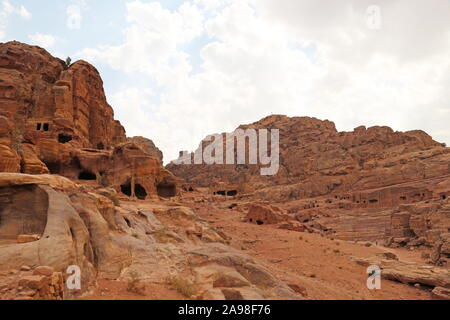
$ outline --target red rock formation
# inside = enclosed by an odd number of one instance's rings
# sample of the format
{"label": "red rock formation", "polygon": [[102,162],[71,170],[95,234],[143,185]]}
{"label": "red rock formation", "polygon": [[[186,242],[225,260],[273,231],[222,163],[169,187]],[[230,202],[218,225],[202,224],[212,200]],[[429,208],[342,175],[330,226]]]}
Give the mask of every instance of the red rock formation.
{"label": "red rock formation", "polygon": [[191,183],[201,186],[210,186],[217,180],[230,184],[236,184],[245,177],[247,183],[257,190],[263,200],[280,200],[305,198],[334,193],[342,193],[382,187],[412,181],[449,175],[450,148],[446,148],[422,131],[395,132],[388,127],[358,127],[352,132],[337,132],[334,123],[327,120],[323,121],[314,118],[300,117],[291,118],[275,115],[263,119],[253,124],[240,126],[239,129],[280,129],[280,169],[275,176],[261,176],[260,165],[178,165],[172,162],[167,167],[171,172]]}
{"label": "red rock formation", "polygon": [[[272,203],[296,203],[286,207],[287,211],[292,214],[287,221],[265,218],[276,216],[271,210],[250,209],[245,221],[278,224],[279,228],[303,232],[315,232],[346,240],[381,241],[391,239],[391,246],[436,246],[441,242],[435,263],[445,264],[449,249],[448,231],[450,227],[447,202],[450,196],[450,150],[434,140],[423,131],[395,132],[387,127],[357,128],[352,132],[338,132],[332,122],[302,117],[270,116],[250,125],[244,125],[239,128],[280,129],[280,171],[274,176],[261,176],[260,165],[187,165],[171,163],[167,167],[178,176],[185,179],[186,183],[196,186],[208,186],[210,194],[222,190],[237,189],[239,193],[235,201],[250,199]],[[203,142],[203,147],[207,146],[208,142]],[[221,197],[214,197],[215,202]]]}
{"label": "red rock formation", "polygon": [[245,218],[245,222],[253,223],[258,225],[269,224],[276,224],[283,221],[287,220],[286,214],[279,208],[271,205],[265,204],[252,204],[249,208],[248,212]]}
{"label": "red rock formation", "polygon": [[176,179],[162,167],[162,154],[155,146],[152,141],[141,137],[127,139],[123,128],[119,121],[115,120],[113,110],[106,100],[102,80],[97,70],[86,61],[77,61],[68,68],[62,60],[53,57],[43,49],[16,42],[0,43],[0,103],[2,107],[0,111],[0,172],[19,172],[33,174],[51,173],[60,174],[73,179],[97,180],[104,185],[111,185],[129,195],[144,198],[148,195],[174,196],[176,192]]}

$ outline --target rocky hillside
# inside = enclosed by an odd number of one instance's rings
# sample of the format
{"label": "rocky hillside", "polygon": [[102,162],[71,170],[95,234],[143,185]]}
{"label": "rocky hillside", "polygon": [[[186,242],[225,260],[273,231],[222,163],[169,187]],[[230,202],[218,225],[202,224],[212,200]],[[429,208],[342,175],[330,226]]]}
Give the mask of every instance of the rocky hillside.
{"label": "rocky hillside", "polygon": [[[110,281],[117,286],[125,285],[125,291],[118,298],[130,295],[135,299],[157,293],[157,300],[173,296],[182,299],[259,299],[272,298],[301,299],[298,294],[252,258],[228,246],[229,238],[200,217],[192,209],[172,200],[179,195],[176,178],[162,166],[163,155],[151,140],[141,137],[127,138],[123,127],[114,118],[113,110],[106,100],[100,75],[94,67],[85,61],[78,61],[69,66],[40,48],[16,42],[0,43],[0,299],[14,299],[23,300],[80,298],[99,289],[102,297],[106,288],[97,284]],[[80,287],[69,287],[66,283],[73,265],[81,271]],[[161,290],[169,295],[159,294]]]}
{"label": "rocky hillside", "polygon": [[[275,176],[261,176],[261,165],[174,165],[162,166],[163,155],[151,140],[143,137],[128,138],[106,100],[100,75],[90,63],[78,61],[69,66],[40,48],[16,42],[0,43],[0,299],[34,300],[43,299],[216,299],[243,300],[270,299],[450,299],[450,150],[421,131],[395,132],[387,127],[357,128],[352,132],[338,132],[332,122],[302,117],[271,116],[239,129],[280,129],[280,169]],[[383,272],[383,290],[367,291],[367,265],[379,264]],[[67,284],[73,267],[81,269],[81,287],[75,288]]]}
{"label": "rocky hillside", "polygon": [[340,193],[356,190],[375,188],[423,179],[450,175],[450,149],[432,139],[429,135],[422,131],[395,132],[390,127],[359,127],[350,132],[338,132],[333,122],[327,120],[323,121],[314,118],[273,115],[249,125],[241,125],[239,129],[280,129],[280,167],[276,176],[261,176],[260,171],[261,165],[179,165],[172,163],[166,167],[176,175],[197,186],[210,187],[218,183],[240,186],[244,190],[257,190],[271,186],[296,185],[291,189],[286,189],[284,194],[277,193],[270,198],[304,198],[334,193]]}

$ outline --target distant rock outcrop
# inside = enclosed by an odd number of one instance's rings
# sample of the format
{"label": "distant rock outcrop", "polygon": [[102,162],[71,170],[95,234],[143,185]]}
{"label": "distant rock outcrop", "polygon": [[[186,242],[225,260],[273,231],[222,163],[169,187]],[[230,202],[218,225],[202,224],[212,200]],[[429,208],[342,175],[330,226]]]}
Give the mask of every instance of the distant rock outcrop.
{"label": "distant rock outcrop", "polygon": [[[250,125],[242,125],[237,129],[280,129],[280,168],[275,176],[261,176],[260,171],[261,165],[243,164],[227,165],[170,164],[166,167],[176,175],[197,186],[208,187],[220,181],[227,184],[246,184],[257,190],[263,200],[288,200],[306,198],[329,194],[333,194],[381,187],[428,178],[450,175],[450,149],[433,140],[429,135],[422,131],[394,132],[391,128],[375,126],[370,128],[358,127],[352,132],[338,132],[333,122],[327,120],[323,121],[307,117],[290,117],[279,115],[272,115]],[[210,143],[205,142],[204,147]]]}

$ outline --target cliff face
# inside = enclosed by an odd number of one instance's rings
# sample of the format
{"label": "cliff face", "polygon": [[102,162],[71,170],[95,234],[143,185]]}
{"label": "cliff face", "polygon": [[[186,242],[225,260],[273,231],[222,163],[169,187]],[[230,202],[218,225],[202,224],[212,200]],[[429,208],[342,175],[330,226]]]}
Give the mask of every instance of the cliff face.
{"label": "cliff face", "polygon": [[[135,195],[135,187],[143,188],[142,197],[157,193],[158,184],[168,185],[172,196],[176,192],[175,181],[170,173],[161,166],[162,155],[150,140],[142,139],[132,139],[128,141],[123,126],[115,119],[112,107],[107,103],[103,87],[103,82],[96,68],[84,61],[77,61],[68,68],[63,61],[52,56],[43,49],[16,42],[0,43],[0,121],[3,125],[0,134],[0,172],[17,172],[33,174],[51,173],[63,175],[72,179],[101,180],[130,195]],[[116,152],[122,144],[128,144],[128,148],[120,148],[120,154]]]}
{"label": "cliff face", "polygon": [[[338,132],[333,122],[304,117],[290,117],[274,115],[249,125],[240,126],[241,129],[280,129],[280,168],[275,176],[261,176],[260,171],[261,165],[177,165],[172,163],[167,166],[173,173],[190,183],[202,186],[211,186],[217,184],[217,181],[233,185],[250,185],[254,190],[272,186],[295,185],[293,197],[300,198],[365,189],[376,188],[426,178],[438,177],[449,173],[450,148],[446,148],[422,131],[394,132],[390,127],[358,127],[352,132]],[[277,195],[278,199],[284,195]]]}
{"label": "cliff face", "polygon": [[97,70],[87,62],[77,61],[69,69],[65,70],[63,61],[53,57],[43,49],[16,42],[9,42],[0,46],[0,100],[2,104],[1,114],[11,120],[15,129],[21,131],[25,134],[26,142],[38,144],[40,140],[52,140],[57,142],[58,135],[63,134],[72,139],[72,144],[80,147],[106,149],[117,143],[125,141],[125,131],[119,122],[114,120],[114,114],[105,97],[102,80]]}

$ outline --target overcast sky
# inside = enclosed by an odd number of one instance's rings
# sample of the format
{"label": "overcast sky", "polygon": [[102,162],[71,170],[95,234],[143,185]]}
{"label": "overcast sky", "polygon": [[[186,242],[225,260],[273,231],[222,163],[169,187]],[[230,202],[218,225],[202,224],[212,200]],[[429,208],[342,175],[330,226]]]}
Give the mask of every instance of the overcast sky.
{"label": "overcast sky", "polygon": [[194,150],[202,138],[209,134],[233,130],[240,124],[250,123],[271,114],[286,114],[290,116],[311,116],[334,121],[338,129],[348,131],[360,125],[387,125],[399,131],[423,129],[438,141],[450,144],[450,0],[328,0],[166,0],[162,1],[88,0],[0,0],[0,41],[17,40],[38,45],[61,58],[84,59],[94,64],[102,74],[108,100],[130,136],[141,135],[152,139],[164,153],[166,163],[177,157],[179,150]]}

